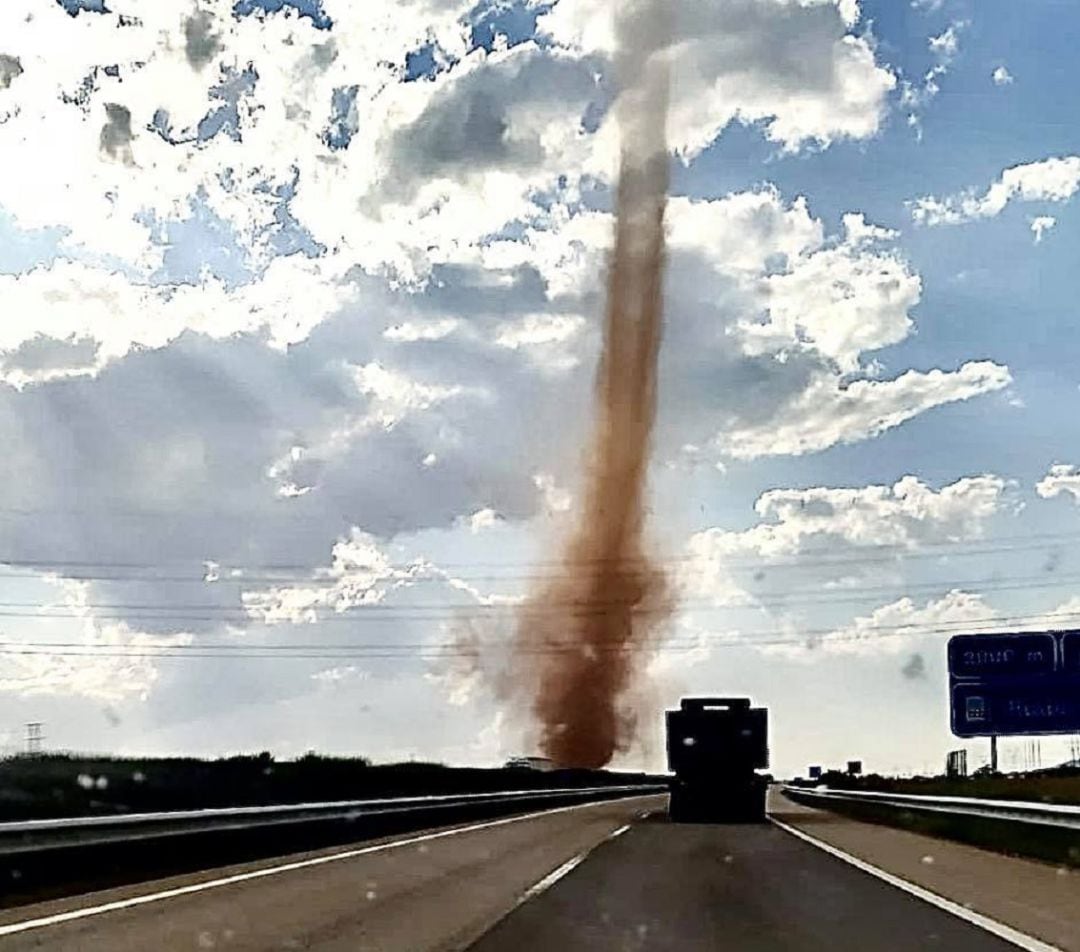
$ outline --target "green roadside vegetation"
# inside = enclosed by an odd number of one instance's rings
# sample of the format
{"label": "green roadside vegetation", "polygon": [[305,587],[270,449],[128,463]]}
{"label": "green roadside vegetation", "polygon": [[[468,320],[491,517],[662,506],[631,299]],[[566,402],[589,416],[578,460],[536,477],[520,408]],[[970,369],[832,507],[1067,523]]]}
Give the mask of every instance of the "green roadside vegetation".
{"label": "green roadside vegetation", "polygon": [[629,784],[665,780],[638,773],[582,770],[543,771],[519,768],[466,768],[416,762],[374,765],[364,758],[326,757],[311,752],[295,760],[277,761],[269,752],[210,760],[191,758],[121,758],[72,754],[21,755],[0,760],[0,821],[73,816],[360,799]]}
{"label": "green roadside vegetation", "polygon": [[[1074,829],[1050,824],[1018,823],[1006,818],[989,817],[962,811],[941,811],[900,808],[871,799],[821,801],[815,798],[800,800],[798,792],[791,794],[796,800],[859,820],[897,827],[913,832],[955,840],[997,852],[1038,859],[1065,867],[1080,867],[1080,837]],[[854,777],[838,772],[825,772],[819,782],[831,788],[935,796],[966,797],[988,800],[1008,800],[1063,805],[1080,805],[1080,770],[1074,767],[1061,767],[1036,772],[999,775],[981,773],[967,778],[931,777],[893,778],[874,775]],[[793,786],[814,786],[818,783],[799,779]]]}
{"label": "green roadside vegetation", "polygon": [[[1080,767],[1057,767],[1034,772],[993,775],[982,773],[964,778],[951,778],[944,776],[896,778],[872,774],[854,777],[838,771],[825,772],[819,782],[835,789],[863,790],[933,796],[949,796],[1041,802],[1059,804],[1080,804]],[[805,785],[813,785],[806,781],[800,781]]]}

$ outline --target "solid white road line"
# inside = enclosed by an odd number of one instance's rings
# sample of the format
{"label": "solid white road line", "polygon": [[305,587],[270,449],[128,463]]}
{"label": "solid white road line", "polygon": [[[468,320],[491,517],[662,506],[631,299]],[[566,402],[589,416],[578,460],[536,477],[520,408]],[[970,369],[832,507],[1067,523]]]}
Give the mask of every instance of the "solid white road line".
{"label": "solid white road line", "polygon": [[275,875],[313,867],[397,848],[555,814],[613,802],[606,800],[586,803],[539,811],[411,837],[254,870],[124,899],[0,926],[0,937],[73,921]]}
{"label": "solid white road line", "polygon": [[977,912],[862,860],[773,817],[768,817],[773,824],[783,830],[872,876],[881,880],[1029,952],[1063,952],[1060,949]]}

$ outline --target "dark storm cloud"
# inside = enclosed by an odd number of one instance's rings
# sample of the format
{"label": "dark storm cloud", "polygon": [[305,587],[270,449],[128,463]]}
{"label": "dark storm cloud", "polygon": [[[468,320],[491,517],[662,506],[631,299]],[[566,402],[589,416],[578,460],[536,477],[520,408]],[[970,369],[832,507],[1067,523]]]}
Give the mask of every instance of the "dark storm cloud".
{"label": "dark storm cloud", "polygon": [[527,171],[541,166],[547,156],[540,129],[514,121],[539,106],[559,104],[565,109],[584,106],[601,95],[596,62],[552,55],[550,51],[537,50],[480,66],[439,92],[414,122],[396,131],[388,145],[388,167],[391,171],[383,189],[391,197],[409,193],[425,180],[438,176],[462,180],[489,169]]}
{"label": "dark storm cloud", "polygon": [[912,680],[918,680],[926,677],[926,665],[923,656],[915,652],[901,668],[901,672],[905,679]]}
{"label": "dark storm cloud", "polygon": [[[282,354],[254,334],[216,341],[190,332],[163,349],[135,351],[98,374],[17,390],[0,386],[0,436],[7,448],[0,464],[0,506],[20,513],[0,522],[0,561],[70,563],[66,574],[80,576],[77,564],[149,566],[145,578],[95,582],[95,602],[163,606],[161,617],[135,611],[131,625],[151,631],[208,630],[221,625],[212,616],[239,608],[237,587],[159,585],[154,575],[197,574],[204,559],[239,566],[282,563],[298,567],[297,576],[328,562],[331,545],[354,525],[381,538],[428,528],[451,527],[459,516],[490,506],[510,518],[525,518],[536,512],[540,497],[531,475],[551,461],[565,410],[545,405],[543,381],[529,371],[525,356],[475,341],[448,353],[403,349],[383,341],[373,317],[350,312],[319,327],[310,340]],[[465,392],[421,413],[407,413],[391,425],[362,425],[343,443],[332,436],[350,421],[362,421],[376,398],[358,391],[349,363],[359,366],[375,361],[432,387],[466,386]],[[270,472],[296,445],[309,448],[292,475],[313,490],[299,498],[283,498]],[[172,619],[162,617],[192,601],[210,606],[210,619]],[[507,412],[523,419],[536,404],[531,432],[543,437],[534,444],[522,428],[505,426]],[[16,354],[20,362],[59,360],[36,342]],[[392,295],[373,304],[374,315],[397,304]],[[440,464],[427,468],[420,462],[434,451]],[[520,378],[520,384],[493,398],[508,381]]]}
{"label": "dark storm cloud", "polygon": [[100,346],[94,338],[73,336],[63,339],[59,339],[40,334],[21,343],[19,347],[0,356],[0,370],[5,372],[20,371],[30,376],[58,371],[83,369],[92,366],[96,359]]}
{"label": "dark storm cloud", "polygon": [[417,303],[417,307],[433,314],[444,315],[448,313],[461,314],[465,320],[479,324],[488,322],[493,317],[502,320],[512,316],[540,312],[550,308],[546,280],[535,266],[526,264],[505,268],[479,268],[467,265],[443,264],[433,270],[430,288]]}
{"label": "dark storm cloud", "polygon": [[[105,369],[97,378],[76,378],[16,391],[0,388],[0,432],[12,451],[0,463],[5,504],[33,495],[31,514],[3,525],[1,550],[10,559],[143,563],[192,562],[250,548],[277,501],[264,471],[286,444],[288,433],[331,409],[332,397],[308,387],[283,356],[252,337],[216,342],[188,334],[166,349],[137,352]],[[305,534],[301,529],[292,533],[293,543],[303,553]],[[315,557],[314,539],[306,557]],[[326,538],[317,544],[324,555]]]}
{"label": "dark storm cloud", "polygon": [[9,88],[14,80],[24,72],[20,58],[8,54],[0,53],[0,90],[4,90]]}
{"label": "dark storm cloud", "polygon": [[125,106],[114,103],[105,103],[107,120],[100,133],[100,146],[102,151],[111,157],[130,164],[132,160],[130,144],[133,138],[130,110]]}
{"label": "dark storm cloud", "polygon": [[184,22],[185,53],[189,63],[194,70],[200,70],[209,63],[222,48],[220,34],[213,32],[214,18],[208,10],[199,10]]}
{"label": "dark storm cloud", "polygon": [[727,425],[763,425],[778,417],[791,399],[803,391],[815,375],[830,369],[827,361],[811,350],[790,350],[779,360],[775,354],[745,354],[732,332],[737,322],[753,316],[761,308],[761,301],[744,283],[722,273],[698,251],[683,247],[670,250],[666,287],[668,317],[660,357],[661,380],[665,382],[660,393],[660,424],[656,434],[661,457],[670,454],[685,442],[704,443]]}

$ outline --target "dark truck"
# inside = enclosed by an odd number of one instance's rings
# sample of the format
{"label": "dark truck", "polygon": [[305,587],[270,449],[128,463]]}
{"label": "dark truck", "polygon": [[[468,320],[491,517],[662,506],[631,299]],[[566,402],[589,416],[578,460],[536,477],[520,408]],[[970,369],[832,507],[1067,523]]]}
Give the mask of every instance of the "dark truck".
{"label": "dark truck", "polygon": [[683,698],[679,709],[666,711],[668,767],[675,776],[671,783],[669,814],[673,822],[759,822],[764,820],[767,779],[755,772],[769,765],[767,708],[752,708],[749,698]]}

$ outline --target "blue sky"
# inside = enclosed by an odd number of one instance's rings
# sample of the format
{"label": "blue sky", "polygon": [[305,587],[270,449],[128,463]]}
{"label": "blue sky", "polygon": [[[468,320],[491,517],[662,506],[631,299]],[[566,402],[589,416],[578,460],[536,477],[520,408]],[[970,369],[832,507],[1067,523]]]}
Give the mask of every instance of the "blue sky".
{"label": "blue sky", "polygon": [[[1055,204],[1043,201],[1006,209],[997,219],[949,229],[916,228],[905,204],[914,197],[987,186],[1004,167],[1077,151],[1080,103],[1063,92],[1076,84],[1076,67],[1070,54],[1080,36],[1080,22],[1064,2],[974,4],[956,2],[929,13],[896,3],[864,3],[863,18],[872,24],[880,55],[905,75],[917,78],[932,64],[926,38],[962,21],[960,50],[940,84],[941,90],[921,116],[922,138],[914,135],[900,112],[892,113],[881,134],[869,142],[839,143],[821,152],[786,156],[750,129],[734,127],[675,179],[677,192],[704,197],[747,188],[767,179],[786,196],[807,195],[814,213],[835,227],[844,212],[859,208],[873,221],[902,231],[904,253],[923,279],[923,298],[915,312],[918,332],[879,355],[887,367],[954,365],[975,354],[1007,362],[1016,380],[1011,390],[1025,403],[1023,408],[952,407],[942,422],[934,412],[870,443],[839,447],[764,476],[763,482],[778,478],[785,485],[889,480],[898,460],[918,453],[917,471],[938,482],[966,472],[1002,469],[1027,482],[1037,479],[1051,462],[1070,458],[1080,433],[1080,397],[1074,356],[1080,352],[1080,331],[1073,315],[1080,290],[1080,277],[1070,266],[1080,231],[1080,219],[1065,210],[1050,238],[1035,246],[1027,222],[1032,215],[1054,214]],[[999,88],[990,80],[993,69],[1006,64],[1015,81]]]}
{"label": "blue sky", "polygon": [[[146,0],[103,3],[8,0],[0,14],[0,149],[10,160],[0,187],[0,436],[10,448],[0,498],[1,601],[18,606],[5,637],[29,648],[0,680],[0,722],[45,721],[57,746],[149,752],[326,749],[482,763],[531,749],[528,689],[509,697],[497,690],[515,625],[513,606],[556,562],[578,503],[617,150],[618,51],[606,0],[465,3],[200,0],[174,9]],[[650,511],[657,556],[680,596],[623,703],[651,726],[629,741],[622,763],[658,765],[658,711],[688,691],[749,692],[775,709],[773,747],[781,770],[861,756],[872,770],[936,769],[948,748],[943,643],[956,630],[1076,624],[1071,543],[1080,531],[1080,334],[1075,320],[1080,187],[1079,20],[1069,0],[898,2],[883,0],[678,0],[670,138],[673,158],[667,317]],[[442,657],[466,619],[484,619],[481,655]],[[308,645],[345,642],[357,651],[285,660]],[[666,57],[670,51],[627,19],[624,35]]]}

